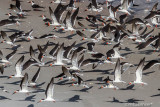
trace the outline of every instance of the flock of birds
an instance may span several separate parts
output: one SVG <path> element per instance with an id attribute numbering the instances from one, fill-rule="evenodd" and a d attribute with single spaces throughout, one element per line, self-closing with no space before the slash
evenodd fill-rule
<path id="1" fill-rule="evenodd" d="M 29 48 L 30 59 L 28 61 L 24 62 L 25 55 L 20 56 L 15 65 L 15 74 L 8 76 L 8 79 L 14 78 L 18 78 L 22 79 L 20 85 L 20 89 L 13 92 L 13 94 L 20 93 L 32 93 L 29 87 L 37 89 L 38 85 L 37 83 L 41 71 L 41 67 L 61 66 L 63 70 L 59 74 L 51 79 L 46 88 L 45 93 L 45 98 L 40 100 L 38 103 L 45 101 L 50 101 L 55 102 L 54 95 L 53 97 L 55 83 L 54 80 L 59 78 L 59 82 L 65 80 L 70 81 L 72 86 L 80 86 L 86 89 L 90 89 L 92 88 L 83 78 L 83 71 L 82 67 L 85 66 L 92 65 L 92 69 L 96 69 L 96 67 L 105 64 L 115 64 L 114 75 L 114 80 L 110 79 L 110 76 L 107 76 L 107 78 L 103 79 L 104 85 L 100 86 L 100 89 L 105 88 L 121 89 L 113 83 L 126 83 L 121 76 L 125 72 L 131 67 L 134 67 L 135 65 L 128 62 L 122 62 L 121 59 L 125 59 L 126 57 L 120 54 L 121 47 L 126 40 L 123 38 L 127 38 L 133 40 L 137 45 L 138 50 L 144 49 L 149 46 L 154 51 L 159 51 L 160 47 L 160 34 L 156 35 L 153 35 L 154 30 L 159 28 L 160 22 L 160 10 L 157 9 L 158 3 L 157 1 L 151 10 L 143 10 L 148 12 L 148 15 L 143 19 L 134 17 L 135 12 L 134 8 L 140 6 L 133 0 L 120 0 L 120 4 L 114 7 L 113 4 L 118 0 L 107 0 L 104 2 L 99 2 L 95 0 L 89 0 L 90 2 L 86 8 L 76 7 L 76 3 L 86 3 L 82 0 L 70 0 L 69 4 L 63 0 L 59 0 L 51 1 L 50 4 L 58 4 L 54 10 L 50 7 L 44 7 L 37 4 L 33 1 L 28 1 L 31 5 L 32 10 L 23 10 L 21 3 L 26 1 L 16 0 L 12 0 L 13 4 L 10 4 L 11 13 L 5 14 L 9 16 L 8 19 L 4 19 L 0 21 L 0 26 L 4 26 L 17 25 L 21 26 L 21 20 L 25 20 L 25 19 L 30 11 L 34 11 L 41 12 L 44 8 L 48 8 L 48 10 L 51 18 L 47 18 L 45 15 L 41 15 L 42 19 L 47 27 L 54 26 L 53 32 L 54 30 L 58 34 L 46 34 L 42 36 L 38 37 L 31 36 L 34 29 L 32 29 L 28 32 L 20 31 L 9 36 L 2 28 L 0 34 L 2 39 L 1 43 L 10 45 L 13 52 L 5 56 L 1 50 L 0 53 L 0 71 L 2 75 L 7 68 L 14 65 L 11 60 L 18 51 L 18 49 L 24 47 L 20 45 L 22 44 L 17 45 L 19 40 L 28 42 L 33 41 L 36 39 L 42 39 L 48 38 L 50 41 L 50 38 L 59 39 L 58 32 L 69 32 L 72 34 L 74 33 L 82 39 L 79 42 L 87 40 L 87 48 L 82 46 L 77 46 L 76 41 L 69 46 L 65 46 L 65 43 L 57 43 L 53 44 L 49 41 L 44 45 L 37 45 L 37 49 L 33 49 L 32 44 Z M 136 80 L 128 83 L 127 87 L 120 90 L 132 90 L 135 84 L 147 85 L 147 83 L 142 81 L 143 71 L 149 69 L 155 65 L 160 63 L 160 61 L 156 59 L 151 60 L 145 64 L 145 57 L 140 60 L 135 73 Z M 102 45 L 113 45 L 113 48 L 107 51 L 105 56 L 103 53 L 94 51 L 94 46 L 99 42 L 103 42 Z M 36 66 L 39 68 L 33 77 L 31 81 L 29 81 L 28 73 L 23 74 L 23 71 L 28 71 L 26 70 L 33 67 L 31 66 Z M 79 16 L 79 11 L 82 10 L 83 12 L 92 11 L 98 15 L 87 15 L 87 17 Z M 108 7 L 105 11 L 109 12 L 108 16 L 99 15 L 105 9 L 104 6 Z M 7 93 L 10 93 L 2 85 L 1 90 Z M 91 58 L 84 59 L 86 54 L 90 54 Z M 86 35 L 84 32 L 94 33 L 90 36 Z M 117 12 L 122 13 L 117 20 Z M 45 58 L 51 60 L 49 62 L 44 61 Z M 114 98 L 113 98 L 113 102 L 120 102 Z M 48 49 L 51 45 L 53 47 L 49 52 Z M 80 29 L 75 28 L 76 23 L 80 28 Z M 127 26 L 131 26 L 132 30 L 130 31 Z M 87 24 L 82 23 L 84 20 L 87 21 Z M 114 59 L 118 60 L 115 62 L 112 60 Z M 89 23 L 90 28 L 86 25 Z M 1 98 L 8 99 L 1 96 Z"/>

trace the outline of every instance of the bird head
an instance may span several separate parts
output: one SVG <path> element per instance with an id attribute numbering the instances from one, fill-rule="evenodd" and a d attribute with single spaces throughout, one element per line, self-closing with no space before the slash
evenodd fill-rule
<path id="1" fill-rule="evenodd" d="M 43 99 L 42 99 L 36 103 L 40 103 L 45 100 Z"/>
<path id="2" fill-rule="evenodd" d="M 9 79 L 13 77 L 14 76 L 12 75 L 7 78 Z"/>
<path id="3" fill-rule="evenodd" d="M 17 93 L 19 90 L 15 90 L 17 91 L 14 91 L 12 95 Z"/>

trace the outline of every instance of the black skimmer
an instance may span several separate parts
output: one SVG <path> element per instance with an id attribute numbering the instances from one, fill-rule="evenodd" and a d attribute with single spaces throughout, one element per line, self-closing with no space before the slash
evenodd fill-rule
<path id="1" fill-rule="evenodd" d="M 70 8 L 74 10 L 76 9 L 75 2 L 75 0 L 70 0 L 69 5 L 68 3 L 68 8 Z"/>
<path id="2" fill-rule="evenodd" d="M 16 72 L 15 70 L 15 75 L 9 76 L 9 78 L 14 78 L 12 77 L 19 78 L 19 77 L 22 78 L 23 77 L 22 72 L 22 64 L 24 60 L 24 55 L 16 62 L 15 67 Z"/>
<path id="3" fill-rule="evenodd" d="M 114 81 L 112 82 L 120 83 L 118 82 L 127 83 L 121 80 L 122 69 L 121 71 L 120 59 L 118 57 L 116 64 L 114 72 Z"/>
<path id="4" fill-rule="evenodd" d="M 10 60 L 12 59 L 15 54 L 16 54 L 17 50 L 15 50 L 13 51 L 4 57 L 3 53 L 2 52 L 1 50 L 0 53 L 0 63 L 5 64 L 3 65 L 11 64 Z"/>
<path id="5" fill-rule="evenodd" d="M 125 13 L 128 15 L 130 15 L 132 14 L 128 11 L 132 9 L 129 8 L 129 2 L 128 1 L 130 0 L 121 0 L 121 5 L 118 9 L 118 11 Z"/>
<path id="6" fill-rule="evenodd" d="M 56 59 L 56 55 L 59 48 L 59 43 L 57 43 L 51 50 L 49 53 L 49 56 L 45 56 L 52 59 Z"/>
<path id="7" fill-rule="evenodd" d="M 49 23 L 47 22 L 52 23 L 52 20 L 48 18 L 44 15 L 40 15 L 40 18 L 41 16 L 43 20 L 45 23 Z"/>
<path id="8" fill-rule="evenodd" d="M 42 9 L 46 8 L 37 4 L 33 1 L 28 1 L 28 3 L 31 3 L 33 10 L 37 11 L 39 9 L 44 8 Z"/>
<path id="9" fill-rule="evenodd" d="M 50 2 L 51 3 L 58 3 L 56 4 L 63 3 L 67 3 L 62 0 L 55 0 Z"/>
<path id="10" fill-rule="evenodd" d="M 5 15 L 8 15 L 10 20 L 19 20 L 19 16 L 15 16 L 11 14 L 13 13 L 9 13 Z"/>
<path id="11" fill-rule="evenodd" d="M 71 32 L 75 31 L 75 26 L 76 18 L 78 14 L 79 10 L 79 6 L 74 12 L 71 16 L 71 13 L 73 12 L 69 11 L 68 11 L 66 15 L 66 19 L 65 28 L 63 28 L 63 30 L 68 31 L 73 31 Z"/>
<path id="12" fill-rule="evenodd" d="M 25 33 L 20 37 L 23 38 L 27 38 L 27 40 L 31 40 L 35 38 L 32 36 L 33 30 L 32 28 L 31 30 L 26 33 Z"/>
<path id="13" fill-rule="evenodd" d="M 14 12 L 16 12 L 18 16 L 22 17 L 27 14 L 22 10 L 21 5 L 20 1 L 21 2 L 20 0 L 14 0 L 16 1 L 15 5 L 11 4 L 10 5 L 10 9 L 14 10 Z"/>
<path id="14" fill-rule="evenodd" d="M 93 11 L 100 12 L 104 9 L 103 8 L 100 4 L 99 6 L 97 0 L 91 0 L 91 2 L 86 10 L 87 11 Z"/>
<path id="15" fill-rule="evenodd" d="M 20 86 L 20 90 L 13 91 L 15 92 L 12 94 L 21 93 L 28 93 L 32 92 L 28 90 L 28 73 L 25 73 L 25 74 L 21 81 Z"/>
<path id="16" fill-rule="evenodd" d="M 106 18 L 105 19 L 106 21 L 111 19 L 117 21 L 118 21 L 116 18 L 116 12 L 117 12 L 120 5 L 119 5 L 115 7 L 114 8 L 112 5 L 108 6 L 109 14 L 110 15 Z"/>
<path id="17" fill-rule="evenodd" d="M 113 48 L 111 49 L 108 51 L 107 50 L 106 56 L 107 54 L 107 58 L 108 60 L 114 58 L 119 58 L 124 59 L 126 58 L 120 55 L 119 48 Z"/>
<path id="18" fill-rule="evenodd" d="M 57 26 L 61 26 L 61 23 L 60 25 L 62 17 L 64 13 L 68 6 L 69 5 L 63 5 L 60 3 L 56 8 L 54 12 L 53 11 L 50 6 L 49 8 L 49 12 L 52 19 L 52 23 L 48 23 L 49 27 L 50 25 Z"/>
<path id="19" fill-rule="evenodd" d="M 155 3 L 151 10 L 152 11 L 157 11 L 158 2 L 156 3 Z"/>
<path id="20" fill-rule="evenodd" d="M 77 78 L 77 83 L 73 83 L 72 86 L 78 86 L 76 85 L 81 86 L 85 88 L 89 88 L 89 87 L 83 79 L 79 76 L 75 74 L 75 78 Z"/>
<path id="21" fill-rule="evenodd" d="M 74 80 L 75 77 L 74 76 L 71 71 L 64 66 L 62 66 L 62 73 L 58 75 L 55 77 L 53 78 L 60 78 L 60 80 Z"/>
<path id="22" fill-rule="evenodd" d="M 4 90 L 4 86 L 0 86 L 0 90 L 2 90 L 4 92 L 9 93 L 5 88 Z"/>
<path id="23" fill-rule="evenodd" d="M 46 89 L 45 94 L 46 98 L 45 99 L 41 99 L 38 103 L 46 101 L 50 101 L 55 102 L 55 99 L 53 98 L 54 90 L 54 78 L 52 76 L 52 78 Z"/>
<path id="24" fill-rule="evenodd" d="M 4 40 L 0 42 L 2 43 L 6 43 L 13 46 L 18 46 L 13 43 L 16 41 L 17 37 L 16 36 L 12 36 L 8 37 L 6 33 L 7 32 L 1 31 L 1 35 L 3 39 Z"/>
<path id="25" fill-rule="evenodd" d="M 72 67 L 69 67 L 69 69 L 76 70 L 80 70 L 80 68 L 84 60 L 84 54 L 78 61 L 78 54 L 77 50 L 75 50 L 72 55 L 71 59 Z"/>
<path id="26" fill-rule="evenodd" d="M 139 48 L 137 49 L 139 50 L 143 49 L 149 46 L 151 46 L 152 43 L 156 41 L 159 37 L 160 36 L 154 36 L 156 37 L 149 38 L 147 41 L 140 44 L 135 48 Z"/>
<path id="27" fill-rule="evenodd" d="M 116 89 L 114 90 L 119 89 L 118 87 L 114 85 L 113 80 L 110 79 L 109 76 L 107 78 L 103 80 L 105 83 L 105 85 L 103 85 L 100 87 L 101 89 L 103 88 L 107 88 Z"/>
<path id="28" fill-rule="evenodd" d="M 94 49 L 95 43 L 93 42 L 89 42 L 88 44 L 87 42 L 88 52 L 88 53 L 92 54 L 96 54 L 97 52 L 94 51 Z"/>
<path id="29" fill-rule="evenodd" d="M 145 56 L 143 59 L 141 59 L 136 70 L 136 80 L 133 82 L 128 83 L 131 84 L 138 84 L 147 85 L 147 83 L 142 82 L 142 76 L 143 74 L 142 73 L 144 65 L 145 60 Z"/>
<path id="30" fill-rule="evenodd" d="M 68 62 L 72 59 L 70 57 L 74 47 L 76 44 L 76 40 L 74 43 L 66 48 L 64 54 L 64 58 L 66 59 L 63 59 L 68 61 Z"/>
<path id="31" fill-rule="evenodd" d="M 144 20 L 151 19 L 152 24 L 156 26 L 157 28 L 159 24 L 160 26 L 159 20 L 158 20 L 160 16 L 160 12 L 156 11 L 151 11 L 150 14 L 145 17 Z"/>
<path id="32" fill-rule="evenodd" d="M 63 42 L 57 51 L 56 56 L 56 60 L 52 62 L 54 62 L 55 63 L 51 63 L 50 66 L 55 65 L 64 65 L 63 61 L 62 63 L 63 59 L 63 55 L 65 50 L 64 49 L 64 44 Z"/>

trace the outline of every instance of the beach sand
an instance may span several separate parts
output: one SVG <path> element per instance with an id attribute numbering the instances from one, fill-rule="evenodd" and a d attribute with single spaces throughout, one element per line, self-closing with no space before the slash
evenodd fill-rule
<path id="1" fill-rule="evenodd" d="M 45 15 L 50 18 L 48 7 L 51 6 L 53 10 L 58 4 L 49 4 L 52 0 L 34 0 L 34 2 L 47 8 L 41 10 L 44 10 L 36 12 L 32 10 L 31 5 L 25 0 L 23 0 L 22 5 L 22 9 L 31 10 L 31 11 L 27 13 L 26 19 L 22 19 L 21 25 L 19 26 L 14 25 L 6 27 L 0 27 L 0 30 L 6 31 L 7 35 L 11 35 L 16 30 L 24 31 L 26 32 L 33 29 L 33 37 L 39 37 L 44 34 L 52 33 L 59 37 L 56 40 L 52 39 L 46 39 L 32 40 L 29 42 L 18 42 L 15 44 L 21 44 L 22 48 L 18 48 L 18 51 L 11 61 L 13 66 L 5 69 L 4 75 L 0 75 L 0 86 L 4 86 L 10 93 L 0 92 L 1 94 L 0 96 L 4 96 L 9 98 L 12 100 L 0 100 L 1 107 L 8 106 L 17 107 L 26 107 L 32 103 L 35 107 L 93 107 L 125 107 L 127 103 L 127 100 L 132 98 L 140 100 L 145 100 L 138 103 L 141 104 L 152 104 L 152 107 L 158 107 L 160 104 L 159 97 L 149 97 L 159 93 L 158 88 L 160 88 L 159 84 L 160 78 L 160 73 L 157 65 L 150 69 L 143 72 L 146 73 L 154 71 L 156 72 L 147 75 L 143 75 L 143 81 L 149 84 L 147 85 L 135 85 L 134 90 L 127 90 L 101 89 L 98 88 L 102 85 L 100 81 L 97 81 L 97 78 L 102 77 L 106 77 L 109 75 L 112 80 L 114 77 L 113 72 L 116 65 L 108 64 L 104 64 L 99 66 L 93 70 L 91 65 L 86 67 L 82 67 L 84 76 L 83 75 L 83 79 L 86 80 L 88 85 L 94 87 L 87 91 L 89 92 L 84 92 L 80 91 L 82 87 L 71 86 L 67 81 L 65 85 L 60 85 L 58 79 L 55 79 L 55 83 L 54 93 L 55 103 L 51 102 L 36 103 L 41 99 L 46 97 L 44 92 L 25 94 L 19 94 L 11 95 L 14 91 L 19 89 L 19 83 L 16 85 L 8 84 L 14 82 L 22 80 L 18 78 L 14 78 L 8 79 L 3 76 L 9 76 L 14 74 L 15 70 L 15 64 L 18 59 L 22 56 L 24 52 L 29 52 L 29 47 L 31 44 L 35 50 L 38 44 L 42 45 L 46 44 L 48 40 L 54 43 L 65 43 L 65 46 L 71 45 L 76 40 L 76 46 L 82 46 L 87 47 L 86 43 L 87 40 L 81 42 L 81 37 L 75 34 L 72 39 L 68 39 L 64 38 L 71 34 L 71 32 L 61 33 L 53 32 L 53 26 L 46 27 L 40 15 Z M 146 61 L 158 58 L 159 52 L 154 53 L 150 46 L 140 51 L 135 47 L 139 44 L 135 44 L 132 40 L 125 38 L 122 47 L 121 54 L 127 58 L 120 61 L 123 62 L 127 61 L 133 64 L 138 64 L 140 60 L 144 57 L 146 57 Z M 61 73 L 61 66 L 54 66 L 52 67 L 42 67 L 38 83 L 46 83 L 40 88 L 45 90 L 51 78 Z M 145 3 L 144 4 L 145 0 L 134 0 L 140 5 L 137 9 L 136 8 L 137 12 L 134 17 L 144 18 L 148 13 L 143 11 L 146 8 L 152 9 L 151 8 L 156 0 L 150 4 Z M 137 66 L 129 68 L 129 70 L 122 75 L 122 80 L 126 81 L 126 84 L 122 83 L 116 84 L 119 88 L 125 88 L 128 82 L 135 80 L 135 71 Z M 10 0 L 0 0 L 0 20 L 9 18 L 5 14 L 10 12 L 15 13 L 8 9 L 10 3 L 15 3 Z M 76 3 L 76 7 L 80 7 L 80 12 L 78 16 L 86 17 L 88 13 L 95 15 L 98 13 L 92 12 L 84 12 L 89 2 L 87 1 L 83 3 Z M 95 51 L 100 52 L 104 54 L 114 46 L 112 45 L 102 45 L 103 41 L 101 41 L 97 43 L 96 42 Z M 33 66 L 28 69 L 23 71 L 23 75 L 26 71 L 29 75 L 29 81 L 38 69 L 38 68 Z M 0 44 L 0 48 L 5 55 L 13 50 L 5 49 L 11 47 L 8 45 L 4 44 Z M 122 102 L 126 102 L 126 103 L 112 103 L 106 101 L 112 101 L 113 97 L 117 99 Z M 108 10 L 104 5 L 104 10 L 97 14 L 108 15 Z M 33 101 L 20 101 L 30 96 L 34 96 Z M 25 58 L 24 62 L 30 58 L 29 53 L 25 54 Z M 155 28 L 154 35 L 158 34 L 159 29 Z M 92 33 L 85 31 L 85 35 L 91 36 Z M 85 54 L 85 59 L 90 58 L 90 54 Z M 82 20 L 82 23 L 88 25 L 88 22 Z M 52 49 L 52 45 L 46 50 L 50 51 Z M 126 51 L 126 48 L 130 48 L 130 51 Z M 48 61 L 48 59 L 44 59 L 44 61 Z M 76 23 L 76 27 L 79 28 L 79 27 Z M 116 14 L 121 14 L 120 12 Z M 115 3 L 115 5 L 119 3 Z M 151 30 L 152 28 L 148 29 Z"/>

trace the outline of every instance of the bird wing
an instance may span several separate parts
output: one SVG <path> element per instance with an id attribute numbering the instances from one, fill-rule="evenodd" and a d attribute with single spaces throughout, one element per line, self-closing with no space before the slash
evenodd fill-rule
<path id="1" fill-rule="evenodd" d="M 75 25 L 76 19 L 77 16 L 79 11 L 79 6 L 74 12 L 71 17 L 71 22 L 73 27 Z"/>
<path id="2" fill-rule="evenodd" d="M 7 55 L 6 58 L 7 60 L 11 60 L 12 57 L 16 54 L 17 50 L 14 50 L 14 51 Z"/>
<path id="3" fill-rule="evenodd" d="M 33 77 L 31 81 L 34 82 L 36 82 L 39 76 L 40 72 L 40 68 L 41 70 L 40 66 L 36 73 Z"/>
<path id="4" fill-rule="evenodd" d="M 62 62 L 64 50 L 64 42 L 57 51 L 57 54 L 56 58 L 57 62 Z"/>
<path id="5" fill-rule="evenodd" d="M 46 98 L 53 98 L 54 88 L 54 79 L 53 77 L 47 87 L 46 91 L 45 92 Z"/>
<path id="6" fill-rule="evenodd" d="M 27 90 L 28 86 L 28 73 L 25 73 L 24 78 L 23 76 L 20 86 L 22 91 L 23 90 Z"/>
<path id="7" fill-rule="evenodd" d="M 121 80 L 121 70 L 120 63 L 120 59 L 118 58 L 115 68 L 114 73 L 114 80 Z"/>
<path id="8" fill-rule="evenodd" d="M 22 63 L 24 60 L 24 55 L 16 62 L 15 66 L 16 70 L 16 74 L 21 75 L 22 69 Z"/>
<path id="9" fill-rule="evenodd" d="M 145 56 L 140 62 L 138 65 L 137 69 L 136 70 L 136 81 L 142 81 L 142 73 L 145 60 Z"/>
<path id="10" fill-rule="evenodd" d="M 146 70 L 150 68 L 159 63 L 159 61 L 157 60 L 153 60 L 149 61 L 144 67 L 143 70 Z"/>

